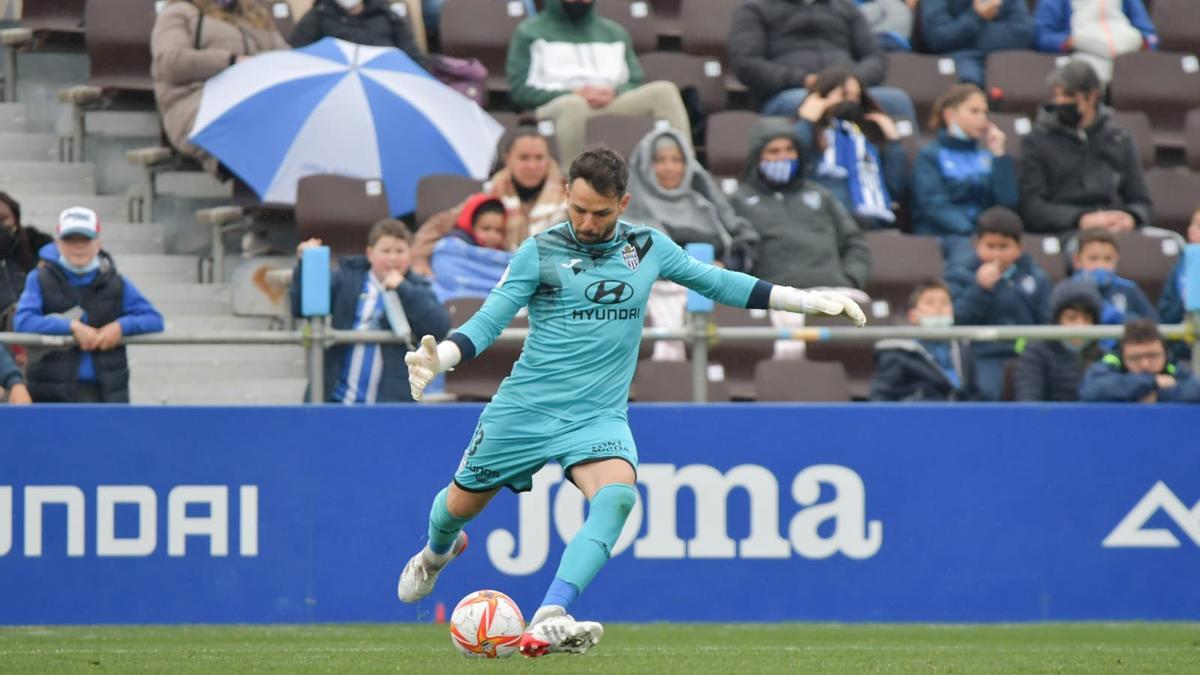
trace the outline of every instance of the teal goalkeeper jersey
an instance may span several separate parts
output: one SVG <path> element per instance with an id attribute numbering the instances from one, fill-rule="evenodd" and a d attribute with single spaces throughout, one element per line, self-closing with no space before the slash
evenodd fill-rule
<path id="1" fill-rule="evenodd" d="M 636 368 L 647 300 L 656 279 L 669 279 L 721 303 L 739 307 L 766 307 L 772 285 L 745 274 L 725 270 L 699 262 L 660 231 L 619 221 L 612 241 L 591 245 L 578 242 L 569 223 L 562 223 L 526 240 L 515 254 L 499 284 L 491 292 L 479 311 L 451 336 L 467 360 L 487 349 L 522 307 L 528 305 L 530 330 L 518 361 L 493 398 L 495 405 L 511 405 L 570 421 L 625 410 L 631 381 Z"/>

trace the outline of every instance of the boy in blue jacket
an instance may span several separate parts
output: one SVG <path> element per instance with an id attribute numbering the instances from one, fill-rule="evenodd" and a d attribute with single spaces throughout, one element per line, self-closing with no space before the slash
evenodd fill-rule
<path id="1" fill-rule="evenodd" d="M 1171 362 L 1155 322 L 1150 319 L 1135 319 L 1127 322 L 1117 353 L 1108 354 L 1089 368 L 1081 385 L 1080 396 L 1082 401 L 1155 403 L 1163 402 L 1200 403 L 1200 384 L 1184 366 Z"/>
<path id="2" fill-rule="evenodd" d="M 122 337 L 163 331 L 163 317 L 128 279 L 118 273 L 111 257 L 101 249 L 99 218 L 93 210 L 82 207 L 71 207 L 60 213 L 55 242 L 45 245 L 39 252 L 42 261 L 28 276 L 14 316 L 14 331 L 50 335 L 74 335 L 76 345 L 66 349 L 30 349 L 27 367 L 27 385 L 34 402 L 128 403 L 129 399 L 129 369 Z"/>
<path id="3" fill-rule="evenodd" d="M 1117 275 L 1116 270 L 1119 260 L 1119 249 L 1113 234 L 1106 229 L 1096 228 L 1081 231 L 1077 238 L 1077 251 L 1071 259 L 1075 272 L 1071 278 L 1094 283 L 1103 300 L 1100 323 L 1106 325 L 1122 325 L 1127 319 L 1142 318 L 1157 319 L 1155 308 L 1135 282 Z"/>
<path id="4" fill-rule="evenodd" d="M 348 256 L 341 259 L 331 278 L 332 327 L 339 330 L 388 330 L 411 337 L 430 334 L 442 339 L 449 331 L 449 313 L 438 301 L 430 283 L 425 277 L 410 270 L 412 235 L 401 221 L 386 218 L 374 224 L 369 231 L 365 256 Z M 326 350 L 324 361 L 324 391 L 319 394 L 324 401 L 347 404 L 412 401 L 404 357 L 410 347 L 402 345 L 357 344 L 335 346 Z M 293 274 L 291 300 L 293 315 L 301 316 L 302 276 L 299 262 Z M 301 256 L 305 249 L 322 245 L 320 239 L 310 239 L 298 245 L 297 256 Z M 316 396 L 309 391 L 309 401 Z"/>
<path id="5" fill-rule="evenodd" d="M 945 278 L 953 293 L 955 320 L 960 325 L 1032 325 L 1048 323 L 1050 283 L 1045 272 L 1021 249 L 1022 223 L 1016 213 L 1006 207 L 992 207 L 980 216 L 977 228 L 976 255 L 969 265 L 949 265 Z M 1016 355 L 1013 341 L 978 343 L 974 348 L 979 389 L 984 398 L 995 400 L 999 398 L 1005 364 Z"/>

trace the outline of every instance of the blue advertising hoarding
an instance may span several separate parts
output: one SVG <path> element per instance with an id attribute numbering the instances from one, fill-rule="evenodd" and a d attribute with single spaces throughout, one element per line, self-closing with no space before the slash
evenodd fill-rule
<path id="1" fill-rule="evenodd" d="M 576 614 L 600 620 L 778 621 L 970 621 L 1200 619 L 1200 485 L 1195 408 L 1168 406 L 633 406 L 629 415 L 640 454 L 639 501 L 608 565 L 575 607 Z M 565 541 L 583 524 L 584 500 L 554 464 L 542 470 L 529 494 L 502 493 L 468 529 L 472 546 L 443 576 L 434 594 L 419 606 L 402 605 L 394 595 L 401 566 L 423 543 L 430 500 L 455 471 L 481 408 L 466 406 L 235 408 L 44 407 L 0 412 L 0 623 L 316 622 L 429 620 L 437 602 L 449 606 L 479 587 L 504 590 L 530 614 L 553 575 Z"/>

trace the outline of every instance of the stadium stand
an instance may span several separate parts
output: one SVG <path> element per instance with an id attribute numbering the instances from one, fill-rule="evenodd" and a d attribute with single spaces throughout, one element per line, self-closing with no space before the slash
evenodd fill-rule
<path id="1" fill-rule="evenodd" d="M 1047 77 L 1065 57 L 1029 51 L 1008 51 L 991 54 L 987 61 L 987 79 L 990 97 L 993 102 L 993 108 L 1000 112 L 1024 114 L 1032 118 L 1036 116 L 1038 106 L 1049 98 L 1049 88 L 1046 83 Z"/>
<path id="2" fill-rule="evenodd" d="M 888 73 L 884 85 L 902 89 L 909 94 L 912 99 L 917 112 L 917 122 L 922 126 L 927 124 L 932 107 L 937 98 L 958 80 L 954 66 L 954 60 L 947 56 L 936 56 L 899 52 L 893 52 L 888 54 Z"/>
<path id="3" fill-rule="evenodd" d="M 1184 235 L 1193 213 L 1200 202 L 1200 173 L 1180 167 L 1174 168 L 1155 167 L 1146 172 L 1147 184 L 1154 207 L 1154 225 Z"/>
<path id="4" fill-rule="evenodd" d="M 868 315 L 876 323 L 903 323 L 905 306 L 911 289 L 918 283 L 929 278 L 941 278 L 943 271 L 943 260 L 940 246 L 936 238 L 931 237 L 907 235 L 892 231 L 867 232 L 867 241 L 871 256 L 872 266 L 865 291 L 872 299 L 872 307 Z"/>
<path id="5" fill-rule="evenodd" d="M 1186 114 L 1184 132 L 1186 148 L 1186 160 L 1189 167 L 1194 170 L 1200 171 L 1200 108 L 1193 108 Z"/>
<path id="6" fill-rule="evenodd" d="M 756 367 L 754 383 L 757 401 L 764 402 L 772 401 L 811 402 L 845 402 L 850 400 L 849 384 L 843 363 L 797 360 L 772 360 L 761 361 Z"/>
<path id="7" fill-rule="evenodd" d="M 1144 51 L 1120 56 L 1115 60 L 1113 81 L 1110 90 L 1113 106 L 1120 110 L 1142 110 L 1148 114 L 1154 130 L 1153 136 L 1155 146 L 1176 149 L 1184 148 L 1184 121 L 1188 110 L 1200 106 L 1200 59 L 1197 55 L 1175 52 Z"/>
<path id="8" fill-rule="evenodd" d="M 619 152 L 628 159 L 639 141 L 654 129 L 656 122 L 648 116 L 631 116 L 606 114 L 588 118 L 585 128 L 585 144 L 603 143 Z"/>
<path id="9" fill-rule="evenodd" d="M 638 364 L 632 385 L 631 398 L 638 402 L 687 402 L 693 400 L 692 363 L 685 361 L 664 361 L 642 360 Z M 708 402 L 726 402 L 730 400 L 729 386 L 722 380 L 708 380 L 706 394 Z"/>
<path id="10" fill-rule="evenodd" d="M 487 84 L 490 92 L 507 92 L 508 87 L 505 72 L 505 66 L 509 41 L 517 26 L 526 17 L 523 5 L 518 2 L 499 2 L 495 0 L 447 0 L 440 11 L 439 30 L 442 51 L 447 55 L 464 58 L 477 58 L 488 70 Z"/>
<path id="11" fill-rule="evenodd" d="M 704 112 L 710 114 L 725 110 L 728 99 L 722 75 L 723 71 L 720 62 L 716 59 L 671 52 L 651 52 L 639 56 L 647 81 L 664 80 L 674 82 L 679 88 L 686 104 L 690 95 L 696 96 Z M 694 90 L 694 94 L 687 93 L 689 88 Z"/>
<path id="12" fill-rule="evenodd" d="M 596 5 L 596 10 L 600 16 L 613 20 L 622 25 L 630 35 L 636 52 L 640 55 L 655 50 L 658 41 L 657 26 L 654 20 L 653 11 L 649 3 L 642 0 L 635 0 L 631 2 L 626 0 L 604 0 Z"/>
<path id="13" fill-rule="evenodd" d="M 707 166 L 714 177 L 719 180 L 728 179 L 739 181 L 744 174 L 751 130 L 759 118 L 757 112 L 745 111 L 724 111 L 707 117 L 706 132 Z M 732 191 L 722 187 L 727 193 Z"/>
<path id="14" fill-rule="evenodd" d="M 1061 243 L 1057 237 L 1050 235 L 1027 234 L 1022 234 L 1022 248 L 1024 252 L 1031 256 L 1034 260 L 1047 274 L 1052 284 L 1057 284 L 1066 277 L 1067 267 Z"/>
<path id="15" fill-rule="evenodd" d="M 726 43 L 731 23 L 733 10 L 738 4 L 737 0 L 682 0 L 680 14 L 681 47 L 684 53 L 715 58 L 719 61 L 726 76 L 725 85 L 728 92 L 745 92 L 745 87 L 736 78 L 730 69 Z"/>
<path id="16" fill-rule="evenodd" d="M 1180 238 L 1153 236 L 1136 231 L 1119 234 L 1116 238 L 1120 254 L 1116 273 L 1135 282 L 1145 293 L 1152 303 L 1156 303 L 1160 296 L 1165 282 L 1181 254 Z"/>
<path id="17" fill-rule="evenodd" d="M 772 342 L 759 340 L 737 340 L 725 339 L 710 345 L 709 360 L 711 364 L 719 364 L 723 374 L 723 379 L 728 385 L 732 398 L 743 400 L 754 400 L 754 370 L 759 361 L 772 358 L 774 348 Z M 746 326 L 751 327 L 773 327 L 765 310 L 748 310 L 716 304 L 711 317 L 712 323 L 722 327 Z"/>
<path id="18" fill-rule="evenodd" d="M 18 51 L 37 51 L 47 46 L 70 45 L 75 46 L 80 45 L 84 35 L 84 15 L 86 0 L 40 0 L 36 2 L 25 2 L 22 9 L 21 26 L 0 30 L 0 41 L 5 47 L 5 101 L 16 101 L 18 65 Z"/>
<path id="19" fill-rule="evenodd" d="M 815 362 L 838 362 L 845 368 L 848 391 L 851 398 L 857 400 L 864 400 L 868 397 L 870 380 L 874 369 L 874 345 L 868 342 L 837 342 L 815 341 L 806 344 L 805 358 Z M 845 326 L 844 320 L 831 317 L 813 316 L 807 318 L 806 324 L 813 327 L 826 326 Z"/>
<path id="20" fill-rule="evenodd" d="M 1194 54 L 1200 53 L 1200 14 L 1197 10 L 1195 3 L 1190 0 L 1154 0 L 1153 4 L 1147 2 L 1159 39 L 1158 48 L 1162 50 Z"/>
<path id="21" fill-rule="evenodd" d="M 416 223 L 422 224 L 435 214 L 455 206 L 468 196 L 481 190 L 484 182 L 458 175 L 435 174 L 423 177 L 418 184 L 417 194 Z"/>
<path id="22" fill-rule="evenodd" d="M 332 175 L 315 175 L 302 178 L 298 185 L 295 219 L 300 241 L 318 237 L 330 248 L 333 255 L 361 254 L 370 228 L 376 222 L 389 216 L 386 190 L 380 181 L 358 179 Z"/>

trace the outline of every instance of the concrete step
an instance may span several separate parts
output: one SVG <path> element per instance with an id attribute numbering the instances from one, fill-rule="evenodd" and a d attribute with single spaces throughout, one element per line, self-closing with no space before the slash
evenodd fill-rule
<path id="1" fill-rule="evenodd" d="M 86 113 L 85 125 L 88 137 L 125 138 L 146 139 L 155 143 L 161 136 L 161 125 L 159 115 L 155 111 L 117 110 L 105 110 L 103 111 L 90 111 Z"/>
<path id="2" fill-rule="evenodd" d="M 305 355 L 302 347 L 298 345 L 130 345 L 128 350 L 130 360 L 139 364 L 168 365 L 194 364 L 217 368 L 222 367 L 236 367 L 243 364 L 284 363 L 303 368 L 305 363 Z"/>
<path id="3" fill-rule="evenodd" d="M 131 401 L 136 404 L 194 405 L 272 405 L 301 403 L 308 383 L 304 378 L 281 378 L 259 381 L 195 382 L 131 382 Z"/>
<path id="4" fill-rule="evenodd" d="M 0 180 L 40 181 L 44 180 L 68 182 L 75 181 L 94 183 L 96 169 L 94 164 L 87 162 L 72 163 L 66 162 L 12 161 L 4 156 L 0 162 Z"/>
<path id="5" fill-rule="evenodd" d="M 166 254 L 167 225 L 157 223 L 149 223 L 103 222 L 101 234 L 104 248 L 118 258 L 118 267 L 124 254 Z"/>
<path id="6" fill-rule="evenodd" d="M 5 132 L 0 134 L 0 157 L 8 160 L 34 162 L 58 162 L 58 138 L 53 134 L 41 134 Z"/>
<path id="7" fill-rule="evenodd" d="M 139 288 L 144 285 L 160 282 L 195 283 L 197 279 L 198 257 L 189 255 L 162 255 L 129 254 L 116 257 L 117 268 L 125 275 L 132 279 Z"/>
<path id="8" fill-rule="evenodd" d="M 188 333 L 218 331 L 260 331 L 272 329 L 270 320 L 265 318 L 233 316 L 226 317 L 204 316 L 196 317 L 180 316 L 164 317 L 167 332 L 176 333 Z"/>
<path id="9" fill-rule="evenodd" d="M 233 181 L 222 183 L 213 176 L 205 172 L 199 171 L 173 171 L 160 173 L 156 179 L 156 187 L 159 194 L 184 199 L 232 199 L 233 193 Z"/>
<path id="10" fill-rule="evenodd" d="M 84 206 L 97 212 L 102 221 L 127 221 L 129 217 L 127 197 L 118 195 L 110 196 L 100 196 L 93 194 L 62 194 L 40 195 L 36 193 L 28 195 L 22 194 L 19 198 L 22 208 L 22 221 L 27 224 L 42 225 L 44 230 L 49 231 L 56 225 L 58 216 L 63 210 L 75 206 Z"/>
<path id="11" fill-rule="evenodd" d="M 22 132 L 28 129 L 26 106 L 21 103 L 0 103 L 0 132 Z"/>
<path id="12" fill-rule="evenodd" d="M 179 302 L 221 302 L 227 304 L 231 303 L 231 292 L 228 284 L 207 284 L 180 282 L 147 281 L 137 286 L 143 293 L 154 302 L 170 303 Z"/>
<path id="13" fill-rule="evenodd" d="M 130 358 L 134 381 L 158 382 L 163 381 L 187 382 L 240 381 L 252 381 L 285 378 L 306 378 L 304 363 L 280 362 L 248 362 L 218 366 L 190 363 L 171 364 L 151 363 L 139 364 Z"/>

